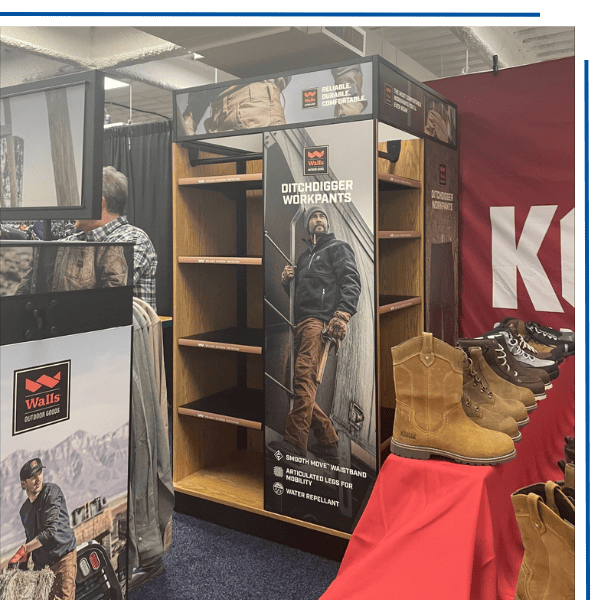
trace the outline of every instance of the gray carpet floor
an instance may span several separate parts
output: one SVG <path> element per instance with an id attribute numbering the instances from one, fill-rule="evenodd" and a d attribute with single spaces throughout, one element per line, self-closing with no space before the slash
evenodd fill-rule
<path id="1" fill-rule="evenodd" d="M 250 599 L 317 600 L 326 590 L 337 574 L 339 563 L 273 542 L 235 531 L 179 513 L 173 513 L 173 543 L 171 551 L 164 557 L 166 568 L 161 575 L 130 593 L 129 600 L 242 600 Z"/>

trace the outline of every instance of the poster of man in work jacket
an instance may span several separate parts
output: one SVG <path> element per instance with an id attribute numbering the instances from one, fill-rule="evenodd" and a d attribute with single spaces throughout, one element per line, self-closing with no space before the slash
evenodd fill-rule
<path id="1" fill-rule="evenodd" d="M 269 132 L 265 134 L 264 270 L 265 274 L 265 509 L 350 533 L 375 476 L 376 419 L 374 265 L 373 122 L 359 121 Z"/>

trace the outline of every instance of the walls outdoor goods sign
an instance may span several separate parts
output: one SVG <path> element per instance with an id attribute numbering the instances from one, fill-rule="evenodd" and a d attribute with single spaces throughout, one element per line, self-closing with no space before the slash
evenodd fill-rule
<path id="1" fill-rule="evenodd" d="M 54 423 L 70 419 L 70 390 L 71 360 L 64 361 L 20 370 L 14 372 L 13 421 L 13 436 Z"/>

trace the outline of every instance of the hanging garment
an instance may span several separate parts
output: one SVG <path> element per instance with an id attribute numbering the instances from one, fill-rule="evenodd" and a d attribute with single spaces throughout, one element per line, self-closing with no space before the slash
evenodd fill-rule
<path id="1" fill-rule="evenodd" d="M 166 433 L 160 402 L 159 384 L 156 376 L 157 372 L 151 336 L 153 318 L 148 317 L 148 310 L 141 309 L 138 303 L 133 304 L 132 395 L 131 443 L 130 462 L 129 543 L 130 568 L 142 567 L 156 563 L 170 546 L 170 536 L 164 535 L 170 527 L 174 502 L 174 494 L 168 437 Z M 169 542 L 165 545 L 166 536 Z"/>

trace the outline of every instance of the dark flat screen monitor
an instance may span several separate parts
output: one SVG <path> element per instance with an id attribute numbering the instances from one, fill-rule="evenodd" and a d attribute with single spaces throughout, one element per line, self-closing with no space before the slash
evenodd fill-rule
<path id="1" fill-rule="evenodd" d="M 102 147 L 103 133 L 104 75 L 96 70 L 72 75 L 3 88 L 0 93 L 0 172 L 1 178 L 0 215 L 2 221 L 56 219 L 98 219 L 101 212 Z"/>

